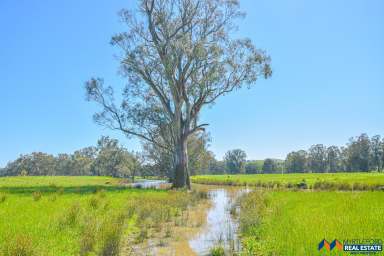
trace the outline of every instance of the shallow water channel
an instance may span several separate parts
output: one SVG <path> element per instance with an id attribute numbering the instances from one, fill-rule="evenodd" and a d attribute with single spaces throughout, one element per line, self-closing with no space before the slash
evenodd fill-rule
<path id="1" fill-rule="evenodd" d="M 237 199 L 243 194 L 249 192 L 249 190 L 245 188 L 225 186 L 197 185 L 193 185 L 194 189 L 208 192 L 208 197 L 210 201 L 210 206 L 201 210 L 206 211 L 206 220 L 205 222 L 197 234 L 190 238 L 188 245 L 195 255 L 209 255 L 211 249 L 218 246 L 223 247 L 230 256 L 234 252 L 239 252 L 241 248 L 241 244 L 238 234 L 238 230 L 239 224 L 236 215 L 230 213 L 237 212 L 238 214 L 239 209 L 236 205 Z M 165 181 L 157 180 L 141 180 L 131 185 L 134 187 L 143 188 L 158 188 L 165 184 Z"/>
<path id="2" fill-rule="evenodd" d="M 239 252 L 241 245 L 238 233 L 238 219 L 230 212 L 233 211 L 239 212 L 239 208 L 235 205 L 237 199 L 243 194 L 247 192 L 247 190 L 238 188 L 210 186 L 204 186 L 204 189 L 208 189 L 208 195 L 212 206 L 208 210 L 207 217 L 207 221 L 202 230 L 198 235 L 189 241 L 189 244 L 192 250 L 198 255 L 208 255 L 210 251 L 213 247 L 220 246 L 224 248 L 228 252 Z"/>

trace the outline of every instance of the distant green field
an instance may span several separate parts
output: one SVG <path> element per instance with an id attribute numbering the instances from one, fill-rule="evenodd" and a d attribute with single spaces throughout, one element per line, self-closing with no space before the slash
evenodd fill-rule
<path id="1" fill-rule="evenodd" d="M 133 189 L 118 185 L 121 180 L 107 177 L 8 177 L 0 179 L 0 256 L 26 255 L 30 256 L 59 255 L 116 255 L 121 248 L 120 242 L 123 237 L 132 237 L 136 239 L 145 239 L 151 227 L 155 227 L 180 215 L 180 212 L 186 210 L 189 205 L 197 200 L 193 193 L 158 190 L 145 190 Z"/>
<path id="2" fill-rule="evenodd" d="M 276 191 L 269 191 L 260 196 L 259 192 L 252 192 L 242 200 L 241 219 L 245 249 L 251 255 L 339 255 L 334 248 L 333 254 L 325 252 L 320 253 L 317 247 L 319 242 L 324 238 L 331 242 L 336 239 L 342 242 L 346 239 L 384 239 L 384 223 L 383 219 L 384 213 L 384 192 L 376 191 L 347 192 L 327 191 L 310 192 Z M 261 196 L 265 204 L 261 204 Z M 259 202 L 256 206 L 254 202 Z"/>
<path id="3" fill-rule="evenodd" d="M 93 176 L 30 176 L 26 177 L 22 176 L 14 176 L 8 177 L 0 178 L 0 187 L 27 187 L 31 186 L 35 187 L 56 186 L 64 187 L 81 186 L 96 186 L 113 185 L 117 185 L 121 179 L 109 177 Z"/>
<path id="4" fill-rule="evenodd" d="M 360 188 L 372 188 L 384 186 L 384 173 L 379 173 L 369 172 L 365 173 L 361 172 L 355 173 L 301 173 L 279 174 L 261 174 L 227 175 L 200 175 L 191 177 L 192 182 L 202 184 L 229 185 L 249 185 L 266 187 L 295 185 L 304 181 L 309 186 L 313 186 L 325 184 L 336 185 L 345 185 L 346 190 L 352 189 L 353 185 Z"/>
<path id="5" fill-rule="evenodd" d="M 87 193 L 102 189 L 110 191 L 114 191 L 127 188 L 120 183 L 125 182 L 127 180 L 109 177 L 87 176 L 29 176 L 25 177 L 19 176 L 14 176 L 12 177 L 6 177 L 0 178 L 0 192 L 15 193 L 31 193 L 35 191 L 46 192 L 54 192 L 59 189 L 65 192 Z"/>

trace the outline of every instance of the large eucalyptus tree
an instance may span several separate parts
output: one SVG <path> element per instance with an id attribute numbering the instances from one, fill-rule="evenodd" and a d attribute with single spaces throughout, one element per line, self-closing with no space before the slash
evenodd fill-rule
<path id="1" fill-rule="evenodd" d="M 102 105 L 102 111 L 94 116 L 97 123 L 119 130 L 128 136 L 134 136 L 168 150 L 173 156 L 174 179 L 173 184 L 175 188 L 189 186 L 187 139 L 191 134 L 203 131 L 208 124 L 199 122 L 199 115 L 204 107 L 213 104 L 217 98 L 245 85 L 251 86 L 260 76 L 266 78 L 271 75 L 270 58 L 262 51 L 257 49 L 249 39 L 233 39 L 230 35 L 236 28 L 234 20 L 244 15 L 239 10 L 238 0 L 138 0 L 138 9 L 134 11 L 122 10 L 120 14 L 123 21 L 127 26 L 127 30 L 112 37 L 112 44 L 117 46 L 121 51 L 121 72 L 128 80 L 123 92 L 122 102 L 118 105 L 114 100 L 112 87 L 105 86 L 102 79 L 94 78 L 86 83 L 87 98 Z"/>

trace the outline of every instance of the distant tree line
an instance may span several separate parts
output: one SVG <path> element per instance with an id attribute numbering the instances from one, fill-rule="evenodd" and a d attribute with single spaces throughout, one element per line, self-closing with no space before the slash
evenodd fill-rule
<path id="1" fill-rule="evenodd" d="M 128 177 L 134 179 L 135 176 L 160 176 L 172 178 L 172 160 L 173 158 L 171 152 L 167 151 L 162 148 L 153 146 L 153 144 L 147 143 L 143 144 L 143 152 L 131 152 L 119 144 L 118 140 L 103 136 L 98 140 L 97 145 L 88 147 L 78 150 L 71 154 L 59 154 L 56 156 L 50 154 L 39 152 L 33 152 L 29 154 L 22 155 L 15 160 L 10 162 L 2 170 L 0 167 L 0 176 L 44 176 L 48 175 L 75 176 L 99 176 Z M 214 159 L 213 153 L 207 149 L 208 147 L 209 138 L 207 134 L 191 135 L 188 141 L 188 152 L 190 173 L 193 175 L 197 174 L 208 173 L 210 164 Z"/>
<path id="2" fill-rule="evenodd" d="M 71 154 L 59 154 L 56 156 L 40 152 L 34 152 L 30 154 L 22 155 L 14 161 L 8 163 L 0 172 L 1 175 L 6 176 L 28 175 L 32 176 L 51 175 L 75 176 L 88 175 L 122 177 L 126 177 L 134 174 L 140 167 L 140 158 L 138 154 L 131 152 L 119 145 L 117 140 L 106 137 L 101 137 L 98 141 L 96 146 L 87 147 L 76 151 Z"/>
<path id="3" fill-rule="evenodd" d="M 365 172 L 370 171 L 382 171 L 384 167 L 384 141 L 379 134 L 369 138 L 368 134 L 362 134 L 359 136 L 351 138 L 345 146 L 340 147 L 334 146 L 327 147 L 322 144 L 317 144 L 310 147 L 307 151 L 303 150 L 295 151 L 288 154 L 285 161 L 285 168 L 287 172 L 348 172 L 361 171 Z"/>
<path id="4" fill-rule="evenodd" d="M 359 136 L 350 138 L 349 142 L 344 146 L 340 147 L 334 146 L 327 147 L 322 144 L 317 144 L 312 146 L 307 150 L 300 150 L 291 152 L 287 155 L 285 160 L 275 159 L 268 158 L 264 160 L 246 160 L 246 153 L 240 149 L 230 150 L 225 155 L 223 161 L 212 160 L 206 173 L 218 174 L 227 173 L 231 174 L 242 173 L 294 173 L 314 172 L 318 173 L 327 172 L 351 172 L 383 171 L 384 167 L 384 139 L 380 135 L 376 135 L 370 138 L 366 133 Z"/>
<path id="5" fill-rule="evenodd" d="M 210 139 L 206 133 L 191 135 L 187 142 L 189 163 L 188 167 L 190 175 L 207 174 L 244 174 L 267 173 L 284 173 L 325 172 L 384 171 L 384 141 L 379 134 L 370 138 L 365 134 L 351 138 L 347 144 L 341 147 L 333 146 L 326 147 L 322 144 L 313 145 L 307 150 L 300 150 L 291 152 L 287 155 L 285 160 L 268 158 L 264 160 L 247 160 L 246 152 L 240 149 L 229 150 L 222 160 L 217 160 L 212 152 L 208 150 Z M 60 154 L 56 156 L 39 152 L 23 155 L 13 161 L 8 163 L 5 168 L 0 169 L 0 175 L 12 176 L 21 175 L 69 175 L 73 176 L 86 175 L 123 177 L 148 176 L 160 176 L 167 177 L 172 180 L 174 174 L 172 170 L 173 160 L 172 153 L 151 143 L 144 143 L 142 152 L 132 152 L 121 146 L 117 140 L 106 137 L 101 137 L 95 146 L 88 147 L 78 150 L 71 154 Z"/>

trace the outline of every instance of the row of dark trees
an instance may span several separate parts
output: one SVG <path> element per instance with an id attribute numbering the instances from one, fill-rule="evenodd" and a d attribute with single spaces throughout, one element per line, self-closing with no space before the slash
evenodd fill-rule
<path id="1" fill-rule="evenodd" d="M 384 139 L 377 135 L 370 138 L 365 134 L 350 139 L 344 147 L 331 146 L 327 147 L 322 144 L 313 145 L 307 150 L 294 151 L 288 154 L 285 160 L 267 158 L 263 160 L 247 160 L 246 152 L 240 149 L 229 150 L 222 161 L 216 160 L 214 154 L 208 150 L 210 140 L 208 135 L 204 134 L 191 136 L 187 142 L 189 163 L 188 167 L 191 175 L 206 174 L 272 173 L 303 172 L 342 172 L 365 171 L 382 171 L 384 167 Z M 172 168 L 173 164 L 173 158 L 171 152 L 150 143 L 143 144 L 143 151 L 139 153 L 130 152 L 119 144 L 117 140 L 105 136 L 98 140 L 97 146 L 86 147 L 71 154 L 60 154 L 55 156 L 37 151 L 27 155 L 22 155 L 14 161 L 8 163 L 6 167 L 0 171 L 0 175 L 14 176 L 19 175 L 90 175 L 119 177 L 150 176 L 166 176 L 172 180 L 174 173 Z"/>
<path id="2" fill-rule="evenodd" d="M 302 150 L 290 152 L 287 156 L 285 160 L 275 159 L 268 158 L 264 160 L 259 160 L 247 161 L 245 152 L 240 149 L 231 150 L 226 153 L 223 161 L 217 161 L 213 159 L 209 164 L 209 169 L 204 173 L 213 173 L 215 174 L 228 173 L 234 174 L 239 173 L 268 173 L 297 172 L 301 173 L 306 172 L 314 172 L 318 173 L 327 172 L 382 171 L 384 168 L 384 138 L 382 139 L 380 135 L 376 135 L 370 138 L 366 133 L 359 136 L 350 138 L 349 142 L 344 146 L 340 147 L 334 146 L 327 147 L 322 144 L 317 144 L 312 146 L 307 150 Z"/>
<path id="3" fill-rule="evenodd" d="M 0 174 L 8 176 L 25 175 L 35 176 L 48 175 L 59 175 L 70 176 L 91 175 L 104 176 L 123 177 L 132 176 L 139 170 L 141 163 L 141 158 L 139 154 L 129 151 L 120 145 L 117 140 L 106 137 L 101 137 L 98 141 L 96 146 L 87 147 L 76 151 L 72 154 L 59 154 L 56 156 L 40 152 L 34 152 L 30 154 L 22 155 L 14 161 L 8 163 L 4 169 L 0 170 Z"/>
<path id="4" fill-rule="evenodd" d="M 303 150 L 295 151 L 288 154 L 285 161 L 285 169 L 289 172 L 342 172 L 365 171 L 382 171 L 384 167 L 384 139 L 382 139 L 380 135 L 376 135 L 370 138 L 367 134 L 362 134 L 359 136 L 351 138 L 347 144 L 343 147 L 331 146 L 327 147 L 322 144 L 317 144 L 310 147 L 307 151 Z"/>
<path id="5" fill-rule="evenodd" d="M 214 158 L 209 164 L 209 169 L 201 174 L 246 174 L 269 173 L 275 173 L 284 171 L 284 160 L 268 158 L 264 160 L 246 160 L 246 152 L 240 149 L 235 149 L 227 151 L 224 157 L 223 161 L 218 161 Z"/>
<path id="6" fill-rule="evenodd" d="M 39 176 L 52 175 L 75 176 L 83 176 L 87 175 L 96 176 L 129 177 L 134 178 L 136 176 L 165 176 L 172 179 L 174 174 L 172 170 L 173 162 L 172 154 L 168 151 L 149 143 L 143 144 L 143 152 L 131 152 L 119 144 L 117 140 L 107 137 L 101 137 L 98 141 L 96 146 L 91 146 L 78 150 L 71 154 L 59 154 L 56 156 L 50 154 L 39 152 L 33 152 L 30 154 L 22 155 L 15 160 L 8 163 L 5 168 L 0 169 L 0 176 Z M 205 134 L 191 136 L 188 141 L 188 147 L 189 167 L 192 175 L 206 173 L 209 171 L 210 163 L 215 162 L 213 153 L 207 149 L 208 147 L 209 137 Z"/>
<path id="7" fill-rule="evenodd" d="M 284 161 L 279 159 L 274 159 L 268 158 L 264 160 L 247 160 L 246 152 L 240 149 L 235 149 L 227 151 L 222 161 L 217 160 L 213 157 L 204 165 L 209 167 L 208 168 L 199 170 L 200 172 L 197 174 L 244 174 L 267 173 L 271 173 L 282 172 L 284 167 Z"/>

